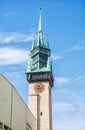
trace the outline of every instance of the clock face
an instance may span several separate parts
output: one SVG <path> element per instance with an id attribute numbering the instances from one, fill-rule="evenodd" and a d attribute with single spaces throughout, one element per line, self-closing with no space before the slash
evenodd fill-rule
<path id="1" fill-rule="evenodd" d="M 38 83 L 34 86 L 34 90 L 38 93 L 40 93 L 44 91 L 44 85 L 42 83 Z"/>

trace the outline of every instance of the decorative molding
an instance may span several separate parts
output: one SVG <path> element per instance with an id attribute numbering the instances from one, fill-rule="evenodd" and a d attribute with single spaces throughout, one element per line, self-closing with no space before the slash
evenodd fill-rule
<path id="1" fill-rule="evenodd" d="M 27 74 L 27 78 L 28 82 L 36 82 L 43 81 L 44 82 L 49 81 L 50 85 L 53 86 L 53 82 L 54 80 L 53 76 L 51 72 L 36 72 L 34 73 L 25 73 Z"/>

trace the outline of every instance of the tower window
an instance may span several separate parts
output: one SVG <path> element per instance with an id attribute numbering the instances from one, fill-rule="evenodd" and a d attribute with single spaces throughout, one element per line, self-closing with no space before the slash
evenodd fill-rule
<path id="1" fill-rule="evenodd" d="M 44 113 L 40 112 L 40 116 L 44 115 L 42 114 Z"/>

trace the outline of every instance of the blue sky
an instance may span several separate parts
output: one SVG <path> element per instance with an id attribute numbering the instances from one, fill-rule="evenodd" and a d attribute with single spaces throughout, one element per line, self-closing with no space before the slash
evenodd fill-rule
<path id="1" fill-rule="evenodd" d="M 53 112 L 53 130 L 84 130 L 85 128 L 85 0 L 48 0 L 50 1 L 42 0 L 44 1 L 36 0 L 13 0 L 15 1 L 9 0 L 0 0 L 0 71 L 16 88 L 23 99 L 26 103 L 28 102 L 27 98 L 28 92 L 28 84 L 26 80 L 26 72 L 28 60 L 29 59 L 28 54 L 31 48 L 32 38 L 34 34 L 37 40 L 38 25 L 39 17 L 39 13 L 38 9 L 41 3 L 43 9 L 42 13 L 43 31 L 44 40 L 45 42 L 47 32 L 51 50 L 51 58 L 53 67 L 53 71 L 55 80 L 53 89 L 52 90 Z"/>

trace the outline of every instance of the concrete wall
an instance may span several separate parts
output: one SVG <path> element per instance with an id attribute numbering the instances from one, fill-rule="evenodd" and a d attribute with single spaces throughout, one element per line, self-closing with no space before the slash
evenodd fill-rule
<path id="1" fill-rule="evenodd" d="M 4 130 L 8 129 L 17 130 L 26 130 L 26 128 L 28 128 L 27 130 L 36 130 L 36 120 L 32 113 L 30 111 L 27 106 L 22 99 L 16 90 L 13 86 L 4 76 L 0 74 L 0 128 L 1 126 L 0 130 L 2 129 Z"/>

